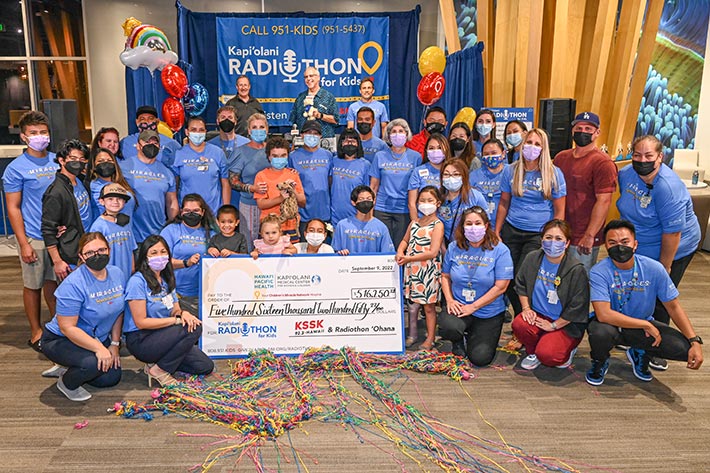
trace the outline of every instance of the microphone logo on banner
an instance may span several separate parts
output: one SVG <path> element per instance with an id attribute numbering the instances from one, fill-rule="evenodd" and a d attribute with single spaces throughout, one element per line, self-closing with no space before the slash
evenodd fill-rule
<path id="1" fill-rule="evenodd" d="M 301 70 L 301 63 L 297 61 L 295 51 L 288 49 L 284 53 L 283 58 L 283 62 L 278 66 L 280 71 L 282 75 L 286 77 L 282 82 L 293 83 L 299 82 L 294 78 L 299 75 Z"/>

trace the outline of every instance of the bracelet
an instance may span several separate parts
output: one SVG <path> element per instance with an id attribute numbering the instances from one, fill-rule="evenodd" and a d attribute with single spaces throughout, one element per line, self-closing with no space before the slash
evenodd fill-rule
<path id="1" fill-rule="evenodd" d="M 110 345 L 113 346 L 118 346 L 116 347 L 120 346 L 120 341 L 117 341 L 111 340 Z"/>
<path id="2" fill-rule="evenodd" d="M 557 330 L 557 326 L 556 321 L 554 321 L 551 323 L 551 327 L 553 330 Z"/>
<path id="3" fill-rule="evenodd" d="M 184 267 L 187 268 L 189 267 L 189 258 L 187 258 L 182 260 Z"/>

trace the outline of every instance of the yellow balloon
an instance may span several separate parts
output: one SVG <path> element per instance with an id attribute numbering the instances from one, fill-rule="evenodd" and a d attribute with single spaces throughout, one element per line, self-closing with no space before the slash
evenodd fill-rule
<path id="1" fill-rule="evenodd" d="M 446 64 L 446 58 L 442 49 L 435 46 L 430 46 L 424 50 L 420 56 L 418 65 L 420 73 L 422 77 L 432 72 L 437 72 L 443 74 Z"/>
<path id="2" fill-rule="evenodd" d="M 464 107 L 458 111 L 451 123 L 454 124 L 459 122 L 463 122 L 467 124 L 471 130 L 473 130 L 475 121 L 477 116 L 475 110 L 470 107 Z"/>
<path id="3" fill-rule="evenodd" d="M 173 138 L 173 133 L 172 131 L 165 122 L 161 121 L 159 121 L 157 129 L 159 133 L 170 138 Z"/>

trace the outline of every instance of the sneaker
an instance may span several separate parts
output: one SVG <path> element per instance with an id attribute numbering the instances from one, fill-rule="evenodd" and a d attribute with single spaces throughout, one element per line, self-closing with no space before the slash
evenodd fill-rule
<path id="1" fill-rule="evenodd" d="M 591 359 L 592 364 L 591 368 L 587 372 L 585 378 L 590 385 L 597 386 L 601 385 L 604 381 L 605 376 L 608 370 L 609 364 L 609 360 L 601 361 Z"/>
<path id="2" fill-rule="evenodd" d="M 505 314 L 504 315 L 504 323 L 511 323 L 514 317 L 510 310 L 506 310 Z"/>
<path id="3" fill-rule="evenodd" d="M 615 348 L 621 351 L 627 351 L 630 347 L 631 346 L 620 344 L 616 345 L 615 344 Z"/>
<path id="4" fill-rule="evenodd" d="M 63 366 L 58 364 L 54 364 L 50 369 L 44 370 L 41 374 L 42 377 L 51 378 L 58 378 L 62 376 L 67 370 L 67 368 Z"/>
<path id="5" fill-rule="evenodd" d="M 568 359 L 562 364 L 555 366 L 558 368 L 564 369 L 569 367 L 572 363 L 575 355 L 577 351 L 577 348 L 574 348 L 571 352 Z"/>
<path id="6" fill-rule="evenodd" d="M 540 362 L 535 354 L 531 354 L 527 356 L 526 356 L 521 363 L 521 368 L 527 370 L 533 370 L 537 368 L 540 364 Z"/>
<path id="7" fill-rule="evenodd" d="M 64 385 L 63 380 L 63 376 L 60 376 L 57 382 L 57 387 L 69 400 L 74 401 L 85 401 L 91 398 L 92 396 L 88 391 L 81 386 L 73 390 L 71 390 Z"/>
<path id="8" fill-rule="evenodd" d="M 646 382 L 650 382 L 653 378 L 653 377 L 648 368 L 649 364 L 649 357 L 644 350 L 631 348 L 626 353 L 628 358 L 632 365 L 634 375 L 640 380 Z"/>
<path id="9" fill-rule="evenodd" d="M 463 340 L 461 340 L 456 342 L 452 342 L 452 354 L 457 355 L 455 356 L 464 357 L 465 359 L 466 355 L 465 344 Z"/>
<path id="10" fill-rule="evenodd" d="M 668 369 L 668 364 L 666 360 L 662 358 L 656 357 L 650 357 L 649 363 L 649 367 L 655 370 L 660 371 L 664 371 Z"/>

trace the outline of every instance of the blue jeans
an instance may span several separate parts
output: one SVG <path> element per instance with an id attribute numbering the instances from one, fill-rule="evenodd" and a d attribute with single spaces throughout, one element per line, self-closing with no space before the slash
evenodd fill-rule
<path id="1" fill-rule="evenodd" d="M 573 255 L 578 261 L 582 263 L 587 273 L 588 274 L 597 261 L 600 247 L 593 247 L 589 255 L 583 254 L 578 251 L 578 246 L 573 246 L 571 245 L 568 250 L 569 254 Z"/>

